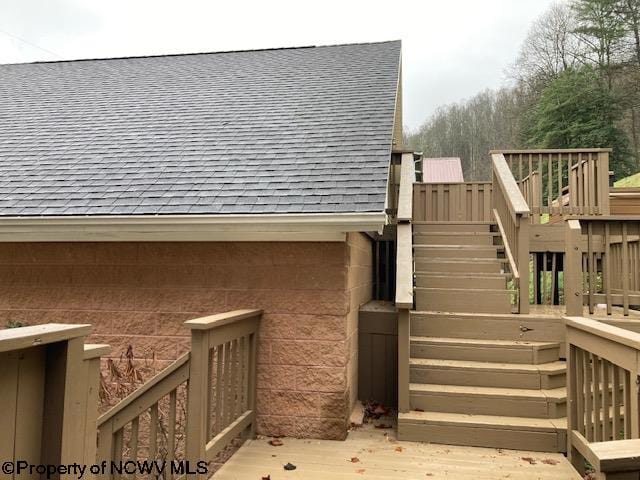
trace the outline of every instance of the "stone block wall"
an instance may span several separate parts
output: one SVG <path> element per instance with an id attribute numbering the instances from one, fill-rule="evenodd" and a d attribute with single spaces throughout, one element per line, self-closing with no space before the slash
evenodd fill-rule
<path id="1" fill-rule="evenodd" d="M 131 346 L 137 359 L 154 360 L 159 367 L 166 366 L 189 349 L 188 331 L 181 325 L 188 319 L 243 308 L 260 308 L 264 310 L 260 334 L 258 376 L 258 430 L 261 434 L 321 438 L 345 438 L 349 412 L 357 396 L 357 309 L 371 297 L 371 248 L 366 236 L 352 233 L 346 242 L 214 242 L 58 243 L 0 244 L 0 324 L 89 323 L 94 327 L 88 342 L 111 344 L 113 357 L 118 358 Z"/>

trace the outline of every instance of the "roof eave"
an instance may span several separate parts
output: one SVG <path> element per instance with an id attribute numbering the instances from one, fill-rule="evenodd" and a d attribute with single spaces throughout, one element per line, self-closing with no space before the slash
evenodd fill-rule
<path id="1" fill-rule="evenodd" d="M 209 215 L 132 215 L 21 217 L 0 217 L 0 242 L 19 242 L 142 241 L 343 241 L 347 232 L 381 232 L 387 221 L 387 215 L 383 212 L 346 213 Z"/>

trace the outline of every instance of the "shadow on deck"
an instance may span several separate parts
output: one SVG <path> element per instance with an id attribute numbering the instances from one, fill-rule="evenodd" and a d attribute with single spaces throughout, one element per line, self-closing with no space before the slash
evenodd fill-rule
<path id="1" fill-rule="evenodd" d="M 448 478 L 482 480 L 506 479 L 515 480 L 546 479 L 577 480 L 581 478 L 562 454 L 519 451 L 515 450 L 453 446 L 414 442 L 397 441 L 394 429 L 376 429 L 371 423 L 350 432 L 345 441 L 282 439 L 283 445 L 275 447 L 269 444 L 269 438 L 261 438 L 247 441 L 213 477 L 214 480 L 252 480 L 268 478 L 272 480 L 287 479 L 334 479 L 338 480 L 357 479 L 403 479 Z M 283 470 L 286 463 L 294 464 L 297 469 L 290 471 Z"/>

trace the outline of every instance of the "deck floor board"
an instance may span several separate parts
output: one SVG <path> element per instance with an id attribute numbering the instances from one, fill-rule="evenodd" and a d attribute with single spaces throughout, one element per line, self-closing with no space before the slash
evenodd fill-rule
<path id="1" fill-rule="evenodd" d="M 350 432 L 346 442 L 283 438 L 283 446 L 270 446 L 267 439 L 248 440 L 214 476 L 212 480 L 258 480 L 268 477 L 272 480 L 289 479 L 327 479 L 348 480 L 365 478 L 374 480 L 444 478 L 466 480 L 493 480 L 497 479 L 524 480 L 538 479 L 577 480 L 581 478 L 562 454 L 486 448 L 465 447 L 397 441 L 393 430 L 380 430 L 368 425 Z M 283 467 L 287 462 L 297 466 L 295 470 L 285 471 Z"/>

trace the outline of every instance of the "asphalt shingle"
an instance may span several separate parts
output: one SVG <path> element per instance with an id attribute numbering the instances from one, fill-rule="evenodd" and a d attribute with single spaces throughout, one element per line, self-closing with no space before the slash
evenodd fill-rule
<path id="1" fill-rule="evenodd" d="M 117 215 L 354 212 L 378 212 L 383 211 L 392 135 L 400 56 L 400 42 L 238 52 L 4 65 L 0 65 L 0 215 Z"/>

